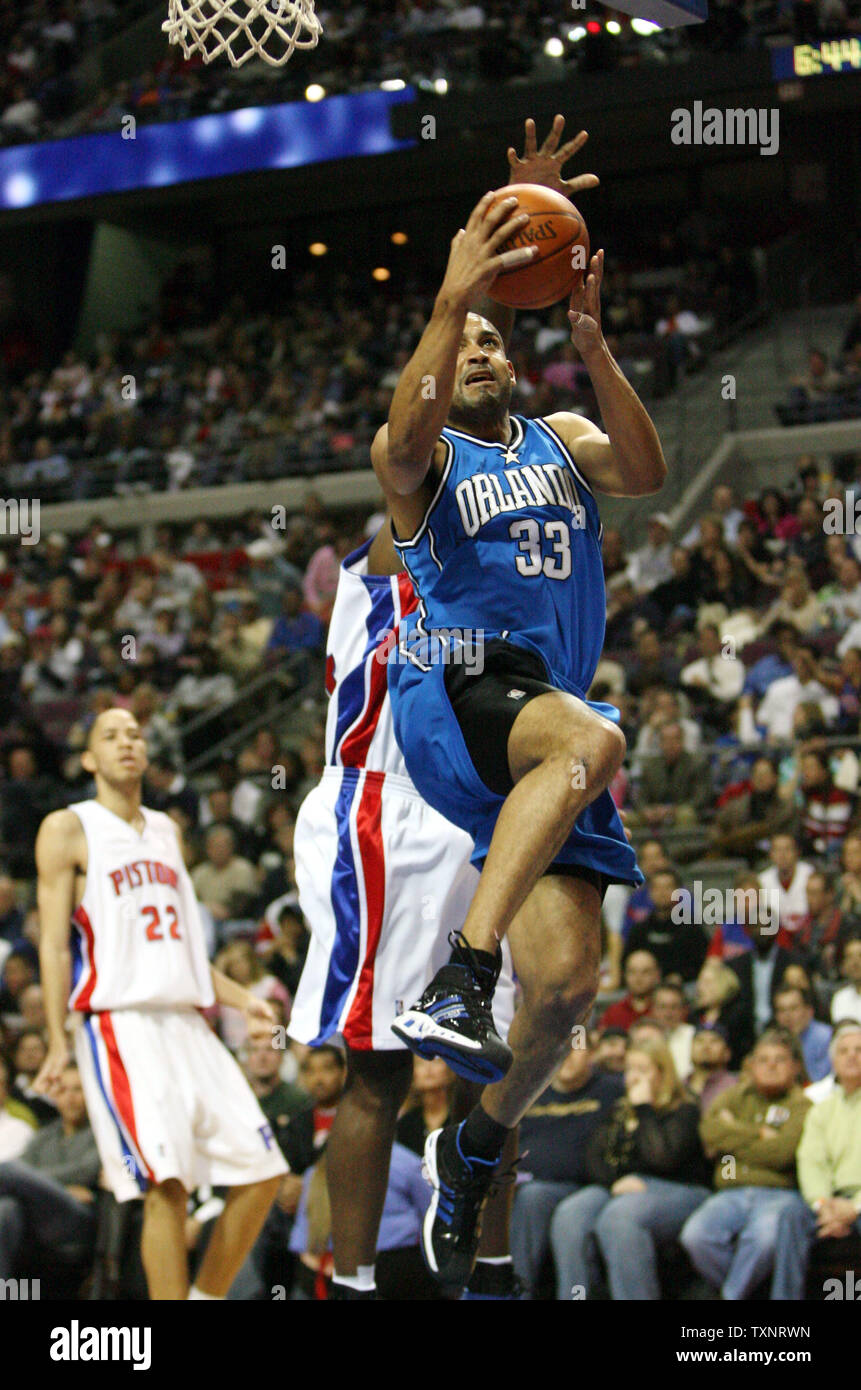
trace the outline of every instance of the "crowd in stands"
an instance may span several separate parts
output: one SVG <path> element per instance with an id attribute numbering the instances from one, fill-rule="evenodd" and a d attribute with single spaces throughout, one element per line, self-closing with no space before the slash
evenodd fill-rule
<path id="1" fill-rule="evenodd" d="M 638 840 L 646 882 L 639 890 L 607 890 L 604 995 L 593 1023 L 523 1125 L 528 1158 L 515 1200 L 513 1246 L 518 1273 L 533 1296 L 658 1298 L 676 1277 L 733 1298 L 802 1296 L 810 1250 L 821 1288 L 830 1252 L 850 1249 L 861 1203 L 861 1117 L 861 817 L 858 813 L 861 573 L 853 538 L 823 536 L 820 512 L 830 482 L 816 461 L 804 459 L 795 489 L 740 501 L 722 484 L 695 526 L 673 544 L 667 517 L 655 514 L 645 544 L 629 556 L 617 531 L 604 537 L 612 612 L 606 652 L 593 689 L 620 705 L 632 755 L 613 790 Z M 89 793 L 78 758 L 91 719 L 111 702 L 132 708 L 147 733 L 152 760 L 144 795 L 182 823 L 211 953 L 225 972 L 270 1000 L 286 1021 L 308 940 L 295 897 L 292 850 L 294 813 L 323 762 L 320 663 L 339 561 L 380 518 L 329 516 L 312 492 L 281 534 L 263 514 L 217 530 L 201 520 L 182 538 L 164 527 L 145 558 L 96 524 L 72 541 L 58 534 L 15 553 L 0 619 L 4 777 L 0 785 L 0 1012 L 7 1072 L 0 1123 L 0 1248 L 15 1251 L 35 1228 L 45 1247 L 62 1241 L 75 1272 L 95 1237 L 97 1177 L 73 1068 L 56 1111 L 29 1089 L 45 1052 L 33 890 L 35 830 L 45 812 Z M 222 1007 L 211 1020 L 271 1107 L 292 1171 L 232 1297 L 257 1298 L 280 1286 L 300 1297 L 322 1297 L 332 1265 L 315 1218 L 321 1180 L 313 1136 L 328 1125 L 344 1072 L 337 1050 L 303 1058 L 301 1049 L 247 1048 L 242 1018 Z M 450 1103 L 450 1076 L 430 1063 L 404 1121 L 390 1188 L 392 1268 L 416 1297 L 433 1297 L 414 1250 L 423 1194 L 418 1169 L 423 1135 Z M 185 723 L 200 710 L 214 721 L 242 684 L 286 657 L 299 705 L 197 776 L 187 776 Z M 202 1252 L 220 1195 L 203 1192 L 189 1213 L 194 1249 Z M 67 723 L 53 726 L 59 699 Z"/>
<path id="2" fill-rule="evenodd" d="M 429 85 L 441 81 L 460 87 L 485 82 L 557 80 L 573 70 L 592 72 L 681 61 L 704 51 L 729 52 L 761 45 L 768 39 L 803 42 L 856 32 L 861 24 L 858 0 L 813 0 L 808 4 L 777 0 L 734 0 L 716 7 L 707 24 L 640 37 L 630 28 L 628 16 L 619 14 L 620 33 L 612 34 L 605 28 L 606 10 L 584 6 L 572 13 L 568 0 L 486 0 L 465 4 L 458 0 L 374 0 L 374 4 L 330 4 L 325 0 L 317 5 L 326 35 L 314 53 L 314 79 L 332 93 L 360 90 L 394 78 Z M 144 6 L 103 0 L 26 0 L 6 0 L 0 8 L 0 33 L 6 55 L 0 79 L 0 140 L 11 145 L 44 137 L 118 129 L 122 117 L 130 115 L 143 122 L 176 120 L 244 105 L 297 99 L 310 79 L 308 66 L 297 60 L 275 70 L 254 63 L 234 73 L 223 63 L 205 67 L 200 60 L 184 62 L 179 49 L 167 49 L 156 65 L 96 92 L 77 70 L 78 61 L 111 34 L 132 25 Z M 558 40 L 562 52 L 546 53 L 547 40 Z M 586 21 L 598 19 L 601 26 L 589 31 Z"/>
<path id="3" fill-rule="evenodd" d="M 619 706 L 630 755 L 612 790 L 636 839 L 646 881 L 637 891 L 608 888 L 603 996 L 584 1035 L 524 1124 L 525 1172 L 515 1197 L 514 1254 L 520 1276 L 534 1296 L 657 1298 L 674 1282 L 698 1279 L 725 1298 L 794 1297 L 823 1287 L 823 1272 L 857 1239 L 861 1193 L 861 806 L 861 541 L 823 528 L 824 503 L 861 478 L 857 460 L 840 460 L 840 483 L 829 461 L 803 457 L 790 484 L 745 497 L 721 482 L 692 526 L 675 537 L 669 516 L 655 511 L 639 548 L 608 526 L 603 540 L 609 617 L 605 652 L 590 694 Z M 142 555 L 132 532 L 113 536 L 99 519 L 84 533 L 7 546 L 0 582 L 0 1052 L 0 1279 L 26 1250 L 63 1250 L 79 1283 L 105 1199 L 99 1192 L 73 1068 L 55 1111 L 31 1089 L 45 1051 L 32 848 L 45 813 L 92 793 L 79 757 L 93 718 L 112 703 L 131 708 L 146 733 L 151 757 L 144 799 L 181 823 L 212 956 L 225 972 L 267 998 L 286 1023 L 308 936 L 296 903 L 292 850 L 296 808 L 323 771 L 323 656 L 339 561 L 381 522 L 380 515 L 329 513 L 312 491 L 299 512 L 161 529 Z M 222 1008 L 211 1021 L 240 1058 L 290 1158 L 291 1172 L 234 1296 L 323 1296 L 331 1268 L 318 1157 L 344 1075 L 338 1049 L 248 1048 L 241 1018 Z M 431 1297 L 414 1248 L 423 1205 L 418 1170 L 422 1135 L 451 1102 L 446 1073 L 417 1071 L 415 1105 L 404 1117 L 385 1226 L 395 1286 Z M 257 724 L 240 742 L 206 755 L 243 721 L 223 712 L 257 680 L 291 702 L 271 714 L 256 689 L 241 710 Z M 220 1195 L 200 1192 L 190 1213 L 190 1247 L 202 1252 Z M 238 313 L 220 326 L 224 342 L 242 338 Z M 565 340 L 550 318 L 548 351 Z M 202 365 L 199 390 L 216 366 Z"/>
<path id="4" fill-rule="evenodd" d="M 786 426 L 824 422 L 858 417 L 861 412 L 861 294 L 855 300 L 855 310 L 845 332 L 837 360 L 831 364 L 827 355 L 820 347 L 811 347 L 808 352 L 807 369 L 792 380 L 787 400 L 775 407 L 780 423 Z"/>
<path id="5" fill-rule="evenodd" d="M 226 303 L 216 294 L 205 263 L 182 265 L 164 281 L 158 311 L 135 332 L 102 334 L 91 353 L 65 352 L 59 361 L 47 360 L 12 286 L 0 276 L 0 465 L 8 491 L 50 502 L 231 483 L 367 467 L 370 442 L 433 305 L 427 282 L 408 277 L 367 293 L 358 278 L 309 270 L 278 286 L 284 306 L 261 308 L 237 295 Z M 647 400 L 670 392 L 681 370 L 694 371 L 705 362 L 713 342 L 758 301 L 751 253 L 722 246 L 720 217 L 707 228 L 694 217 L 660 239 L 657 271 L 645 275 L 612 261 L 605 277 L 603 313 L 608 342 L 628 376 Z M 570 340 L 565 304 L 544 315 L 521 314 L 511 348 L 518 379 L 514 409 L 531 416 L 572 408 L 594 419 L 598 411 L 590 380 Z M 696 310 L 697 331 L 679 321 L 679 301 Z"/>

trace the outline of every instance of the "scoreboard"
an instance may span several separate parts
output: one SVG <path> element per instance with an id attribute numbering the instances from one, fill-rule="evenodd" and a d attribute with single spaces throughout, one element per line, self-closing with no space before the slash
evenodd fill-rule
<path id="1" fill-rule="evenodd" d="M 817 43 L 776 47 L 771 50 L 772 75 L 774 79 L 779 80 L 861 71 L 861 39 L 854 37 L 822 40 Z"/>

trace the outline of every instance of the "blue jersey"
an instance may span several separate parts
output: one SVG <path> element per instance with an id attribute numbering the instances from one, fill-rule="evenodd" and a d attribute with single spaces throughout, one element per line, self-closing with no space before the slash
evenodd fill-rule
<path id="1" fill-rule="evenodd" d="M 449 427 L 441 432 L 446 454 L 440 483 L 420 528 L 411 540 L 394 542 L 420 598 L 419 610 L 405 625 L 405 636 L 411 641 L 436 632 L 462 632 L 478 643 L 500 635 L 541 655 L 555 683 L 582 697 L 591 683 L 604 645 L 605 594 L 601 552 L 602 527 L 594 494 L 556 432 L 544 421 L 512 417 L 511 444 L 488 443 Z"/>

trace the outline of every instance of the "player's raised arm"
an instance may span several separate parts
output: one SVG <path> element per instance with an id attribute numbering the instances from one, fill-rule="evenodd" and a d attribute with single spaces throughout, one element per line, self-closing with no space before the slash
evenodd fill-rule
<path id="1" fill-rule="evenodd" d="M 572 294 L 569 315 L 573 340 L 588 371 L 595 390 L 606 434 L 588 420 L 573 414 L 559 414 L 548 417 L 548 422 L 562 438 L 582 472 L 599 490 L 611 495 L 632 497 L 652 494 L 660 490 L 666 478 L 667 470 L 658 434 L 644 406 L 609 351 L 601 329 L 600 306 L 600 286 L 603 273 L 604 253 L 599 250 L 591 259 L 586 283 Z"/>
<path id="2" fill-rule="evenodd" d="M 566 163 L 583 148 L 589 137 L 585 129 L 561 145 L 566 119 L 558 113 L 545 140 L 538 147 L 535 122 L 531 117 L 525 120 L 523 155 L 518 155 L 514 147 L 508 148 L 509 185 L 531 184 L 546 187 L 570 197 L 599 186 L 600 179 L 593 173 L 580 174 L 567 179 L 563 177 L 563 170 Z M 491 322 L 500 334 L 507 353 L 510 344 L 515 320 L 515 310 L 494 300 L 488 293 L 481 293 L 471 305 L 472 311 Z"/>
<path id="3" fill-rule="evenodd" d="M 42 823 L 36 840 L 37 894 L 40 928 L 39 950 L 41 979 L 48 1036 L 48 1053 L 34 1084 L 34 1090 L 47 1093 L 56 1088 L 68 1060 L 65 1026 L 71 978 L 70 939 L 70 920 L 74 907 L 75 877 L 85 843 L 81 822 L 73 811 L 61 810 L 49 814 Z"/>
<path id="4" fill-rule="evenodd" d="M 372 447 L 372 463 L 384 489 L 389 498 L 409 496 L 420 488 L 426 477 L 439 436 L 449 411 L 454 388 L 457 359 L 467 315 L 474 300 L 490 286 L 498 273 L 527 264 L 536 254 L 531 246 L 503 252 L 499 248 L 529 220 L 526 214 L 518 214 L 516 197 L 503 199 L 491 210 L 495 192 L 489 192 L 475 207 L 466 226 L 454 236 L 444 281 L 436 299 L 432 316 L 412 357 L 402 373 L 391 404 L 388 424 L 379 432 Z"/>

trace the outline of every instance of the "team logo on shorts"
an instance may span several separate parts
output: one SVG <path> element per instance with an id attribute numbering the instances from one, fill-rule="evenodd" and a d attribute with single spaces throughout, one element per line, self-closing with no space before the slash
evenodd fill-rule
<path id="1" fill-rule="evenodd" d="M 512 689 L 507 693 L 507 698 L 515 699 L 519 699 L 524 697 L 526 693 L 524 690 Z"/>

